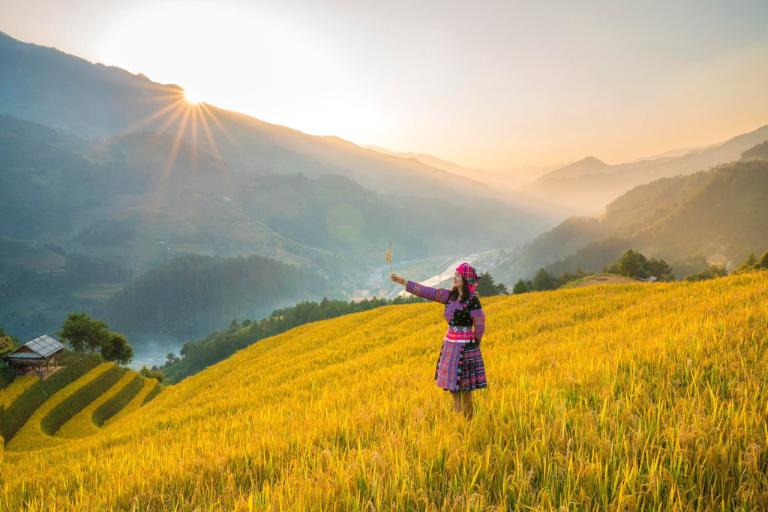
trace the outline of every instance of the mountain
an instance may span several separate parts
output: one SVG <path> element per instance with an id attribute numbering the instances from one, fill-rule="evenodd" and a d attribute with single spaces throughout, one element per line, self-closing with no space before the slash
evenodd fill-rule
<path id="1" fill-rule="evenodd" d="M 541 175 L 551 171 L 551 167 L 536 167 L 532 166 L 493 171 L 470 168 L 424 153 L 395 152 L 375 145 L 366 145 L 365 147 L 383 154 L 417 161 L 434 168 L 440 169 L 484 184 L 503 194 L 516 205 L 530 212 L 535 213 L 538 217 L 551 222 L 558 222 L 567 216 L 573 214 L 574 210 L 542 198 L 533 197 L 520 192 L 520 187 L 532 181 Z"/>
<path id="2" fill-rule="evenodd" d="M 97 144 L 6 115 L 0 115 L 0 149 L 6 157 L 0 164 L 0 199 L 7 213 L 0 221 L 1 235 L 38 240 L 52 240 L 92 254 L 110 255 L 140 272 L 171 255 L 192 252 L 228 255 L 246 255 L 254 252 L 335 271 L 332 253 L 339 253 L 345 258 L 378 255 L 386 240 L 395 240 L 401 258 L 414 258 L 455 249 L 456 215 L 470 224 L 483 225 L 483 230 L 466 229 L 461 238 L 475 250 L 513 244 L 522 233 L 532 234 L 536 228 L 525 224 L 515 211 L 488 200 L 473 205 L 430 198 L 376 193 L 339 174 L 329 174 L 312 177 L 302 174 L 250 173 L 230 168 L 226 162 L 183 143 L 176 144 L 170 135 L 142 132 L 116 136 Z M 171 165 L 165 164 L 175 145 L 177 154 Z"/>
<path id="3" fill-rule="evenodd" d="M 528 194 L 562 204 L 588 214 L 599 214 L 609 202 L 635 187 L 662 178 L 689 174 L 708 169 L 714 166 L 739 159 L 743 152 L 768 139 L 768 126 L 764 126 L 756 130 L 734 137 L 727 141 L 690 151 L 680 156 L 667 156 L 614 165 L 606 165 L 596 159 L 586 159 L 543 176 L 520 190 Z"/>
<path id="4" fill-rule="evenodd" d="M 759 252 L 768 248 L 768 219 L 763 210 L 768 201 L 768 160 L 742 158 L 741 160 L 721 165 L 711 170 L 670 178 L 663 178 L 635 188 L 610 203 L 601 218 L 570 218 L 512 254 L 509 259 L 492 271 L 493 275 L 508 282 L 532 276 L 537 269 L 543 267 L 555 273 L 566 271 L 573 272 L 579 267 L 587 271 L 597 271 L 627 249 L 635 247 L 649 256 L 660 257 L 672 262 L 696 256 L 733 265 L 743 260 L 752 251 Z M 761 150 L 762 145 L 745 151 L 743 155 L 755 155 Z"/>
<path id="5" fill-rule="evenodd" d="M 768 328 L 768 271 L 701 282 L 599 286 L 482 299 L 488 320 L 482 347 L 490 389 L 475 394 L 477 412 L 471 423 L 451 411 L 450 397 L 434 385 L 434 367 L 444 326 L 439 305 L 432 303 L 390 306 L 305 325 L 263 340 L 161 392 L 149 402 L 71 440 L 28 421 L 21 429 L 29 434 L 6 440 L 0 501 L 4 510 L 44 509 L 55 502 L 57 510 L 332 510 L 424 510 L 554 508 L 566 499 L 573 509 L 618 509 L 631 502 L 645 510 L 684 509 L 714 510 L 726 503 L 739 510 L 760 510 L 762 495 L 744 489 L 760 489 L 764 482 L 765 416 L 754 412 L 768 409 L 768 395 L 763 391 L 768 372 L 764 358 Z M 71 400 L 70 414 L 88 407 L 80 381 L 68 390 L 81 400 Z M 63 389 L 47 399 L 49 411 L 67 395 Z"/>
<path id="6" fill-rule="evenodd" d="M 251 173 L 303 174 L 312 177 L 339 173 L 363 186 L 380 193 L 403 193 L 446 200 L 460 190 L 471 202 L 498 201 L 500 207 L 521 208 L 511 194 L 502 194 L 485 184 L 426 165 L 416 160 L 384 155 L 335 137 L 313 136 L 286 127 L 270 124 L 240 113 L 217 108 L 209 104 L 191 105 L 184 99 L 183 88 L 173 84 L 164 85 L 152 82 L 144 75 L 135 75 L 116 67 L 94 64 L 51 48 L 20 42 L 0 32 L 0 65 L 6 77 L 0 84 L 0 111 L 28 121 L 72 133 L 89 140 L 104 140 L 115 135 L 138 131 L 166 133 L 185 141 L 194 149 L 200 148 L 222 160 L 231 169 Z M 523 224 L 537 225 L 537 218 L 523 211 L 517 211 Z"/>
<path id="7" fill-rule="evenodd" d="M 298 266 L 333 280 L 326 292 L 331 296 L 367 286 L 373 268 L 382 266 L 384 248 L 393 239 L 396 262 L 456 251 L 456 216 L 468 225 L 484 226 L 482 230 L 466 229 L 460 240 L 474 251 L 511 245 L 521 233 L 535 233 L 535 227 L 525 225 L 515 211 L 488 200 L 476 205 L 458 204 L 438 199 L 376 193 L 343 176 L 334 173 L 311 177 L 301 174 L 253 173 L 231 166 L 221 159 L 164 133 L 138 132 L 116 135 L 103 141 L 92 141 L 7 115 L 0 115 L 0 189 L 0 236 L 12 250 L 0 254 L 0 324 L 23 339 L 59 327 L 68 309 L 97 313 L 100 302 L 149 270 L 189 253 L 234 257 L 256 254 Z M 274 295 L 274 303 L 259 306 L 267 313 L 285 302 Z M 209 317 L 200 318 L 206 332 L 195 331 L 195 337 L 213 329 Z M 216 313 L 227 322 L 240 314 L 234 305 L 231 314 Z M 113 327 L 130 331 L 132 326 L 119 324 Z M 171 332 L 157 332 L 158 337 L 167 338 Z M 296 299 L 316 297 L 310 294 Z"/>
<path id="8" fill-rule="evenodd" d="M 743 152 L 741 159 L 746 160 L 757 159 L 768 160 L 768 139 L 762 143 L 755 146 L 747 151 Z"/>
<path id="9" fill-rule="evenodd" d="M 364 145 L 363 147 L 385 154 L 405 158 L 415 159 L 427 165 L 488 184 L 500 185 L 513 188 L 528 183 L 558 167 L 559 166 L 525 166 L 493 171 L 468 167 L 425 153 L 397 152 L 375 145 Z"/>
<path id="10" fill-rule="evenodd" d="M 570 217 L 544 234 L 540 235 L 526 245 L 512 252 L 506 259 L 499 262 L 491 271 L 495 279 L 511 285 L 521 278 L 529 278 L 540 268 L 553 263 L 568 255 L 581 249 L 593 242 L 607 236 L 607 232 L 598 219 L 586 217 Z"/>
<path id="11" fill-rule="evenodd" d="M 593 156 L 588 156 L 578 161 L 552 171 L 540 177 L 537 181 L 548 181 L 552 180 L 578 178 L 584 176 L 605 172 L 611 167 Z"/>

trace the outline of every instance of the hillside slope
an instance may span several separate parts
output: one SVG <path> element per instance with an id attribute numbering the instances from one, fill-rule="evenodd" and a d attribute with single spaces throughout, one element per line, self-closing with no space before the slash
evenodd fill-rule
<path id="1" fill-rule="evenodd" d="M 587 271 L 598 271 L 629 248 L 639 249 L 649 256 L 660 257 L 671 263 L 694 256 L 725 262 L 730 267 L 743 261 L 750 252 L 762 253 L 767 248 L 768 218 L 763 208 L 768 201 L 768 160 L 744 159 L 693 174 L 661 179 L 632 189 L 609 204 L 601 218 L 570 218 L 515 252 L 491 272 L 501 280 L 510 283 L 520 278 L 530 278 L 541 266 L 552 272 L 575 271 L 579 267 Z"/>
<path id="2" fill-rule="evenodd" d="M 482 299 L 488 320 L 483 346 L 490 388 L 476 394 L 478 413 L 470 425 L 450 410 L 448 395 L 433 385 L 434 365 L 444 325 L 440 307 L 434 303 L 393 306 L 305 325 L 252 346 L 165 391 L 126 422 L 118 420 L 98 435 L 44 452 L 6 452 L 0 496 L 0 509 L 57 510 L 112 509 L 184 509 L 403 510 L 408 509 L 555 508 L 567 504 L 581 509 L 630 508 L 643 509 L 755 509 L 765 505 L 768 452 L 765 436 L 768 397 L 763 390 L 768 373 L 768 273 L 755 273 L 703 282 L 601 286 Z"/>
<path id="3" fill-rule="evenodd" d="M 245 171 L 253 175 L 266 173 L 291 174 L 301 172 L 310 177 L 332 174 L 341 174 L 365 187 L 381 193 L 399 193 L 407 182 L 411 194 L 435 198 L 449 197 L 457 192 L 477 198 L 493 198 L 509 206 L 521 206 L 512 193 L 500 193 L 491 186 L 425 164 L 416 160 L 385 155 L 333 136 L 314 136 L 287 127 L 271 124 L 241 113 L 202 104 L 195 113 L 184 97 L 182 88 L 174 84 L 159 84 L 140 74 L 135 75 L 121 68 L 91 62 L 55 49 L 19 41 L 0 31 L 0 65 L 6 76 L 0 84 L 0 111 L 33 122 L 74 133 L 86 139 L 104 139 L 118 134 L 139 131 L 165 132 L 217 154 L 233 169 Z M 538 221 L 535 217 L 519 212 L 521 229 Z"/>

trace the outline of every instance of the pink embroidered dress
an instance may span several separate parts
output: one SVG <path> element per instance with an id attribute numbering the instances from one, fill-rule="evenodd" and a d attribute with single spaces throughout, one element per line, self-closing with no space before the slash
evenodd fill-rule
<path id="1" fill-rule="evenodd" d="M 420 297 L 440 303 L 445 305 L 444 314 L 448 324 L 435 371 L 436 384 L 442 389 L 452 391 L 462 391 L 473 390 L 487 387 L 483 358 L 479 348 L 485 327 L 485 316 L 477 295 L 473 292 L 463 301 L 449 299 L 450 290 L 433 288 L 408 280 L 406 286 L 406 291 Z"/>

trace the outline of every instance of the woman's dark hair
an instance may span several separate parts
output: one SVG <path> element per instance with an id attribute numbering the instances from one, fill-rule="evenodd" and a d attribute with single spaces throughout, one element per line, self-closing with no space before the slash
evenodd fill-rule
<path id="1" fill-rule="evenodd" d="M 468 299 L 470 294 L 467 280 L 461 275 L 462 283 L 462 296 L 464 300 Z M 449 295 L 449 300 L 454 300 L 458 298 L 459 294 L 459 289 L 454 286 Z"/>

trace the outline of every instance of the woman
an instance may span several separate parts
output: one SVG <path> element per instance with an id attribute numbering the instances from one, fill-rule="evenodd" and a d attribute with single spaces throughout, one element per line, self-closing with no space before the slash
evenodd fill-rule
<path id="1" fill-rule="evenodd" d="M 475 293 L 478 278 L 474 268 L 465 262 L 456 268 L 452 290 L 432 288 L 404 278 L 394 273 L 389 277 L 395 282 L 405 285 L 406 291 L 423 298 L 445 304 L 445 317 L 448 322 L 448 327 L 436 366 L 435 377 L 438 386 L 452 393 L 455 412 L 463 412 L 467 419 L 471 419 L 474 413 L 471 391 L 487 387 L 484 365 L 480 347 L 485 325 L 485 316 L 478 297 Z"/>

